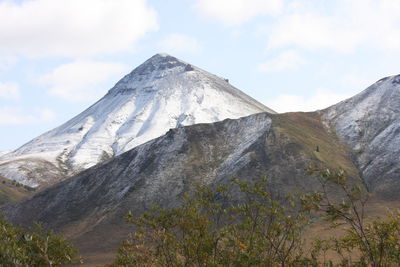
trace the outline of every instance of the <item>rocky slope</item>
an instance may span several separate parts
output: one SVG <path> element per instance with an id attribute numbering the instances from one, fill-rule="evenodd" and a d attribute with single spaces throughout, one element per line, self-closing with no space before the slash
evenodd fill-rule
<path id="1" fill-rule="evenodd" d="M 46 185 L 53 184 L 65 178 L 131 149 L 150 140 L 165 134 L 169 129 L 193 124 L 219 121 L 228 118 L 237 118 L 260 112 L 274 112 L 229 84 L 228 81 L 166 54 L 157 54 L 132 71 L 117 83 L 102 99 L 74 118 L 59 127 L 40 136 L 14 151 L 0 157 L 0 174 L 6 177 L 31 186 Z"/>
<path id="2" fill-rule="evenodd" d="M 339 103 L 321 112 L 325 121 L 345 144 L 349 146 L 352 150 L 354 159 L 359 169 L 361 176 L 369 190 L 379 195 L 384 198 L 399 199 L 400 181 L 400 74 L 396 76 L 388 77 L 380 80 L 357 95 L 349 99 Z"/>
<path id="3" fill-rule="evenodd" d="M 347 151 L 334 136 L 325 130 L 318 114 L 312 113 L 295 113 L 279 115 L 261 113 L 234 120 L 230 120 L 209 124 L 199 124 L 170 130 L 166 135 L 139 146 L 101 165 L 96 166 L 39 193 L 19 204 L 8 206 L 6 210 L 8 218 L 15 223 L 28 225 L 33 221 L 43 222 L 46 226 L 63 232 L 79 246 L 85 256 L 94 253 L 105 253 L 114 251 L 131 229 L 123 220 L 123 216 L 129 211 L 139 213 L 154 204 L 173 206 L 177 204 L 179 196 L 194 183 L 207 184 L 226 183 L 234 176 L 245 181 L 249 181 L 267 176 L 270 180 L 271 190 L 280 194 L 302 192 L 315 188 L 317 182 L 306 174 L 306 168 L 309 164 L 324 162 L 333 167 L 342 166 L 351 174 L 357 175 L 357 171 L 352 163 Z M 319 145 L 319 153 L 315 150 Z"/>

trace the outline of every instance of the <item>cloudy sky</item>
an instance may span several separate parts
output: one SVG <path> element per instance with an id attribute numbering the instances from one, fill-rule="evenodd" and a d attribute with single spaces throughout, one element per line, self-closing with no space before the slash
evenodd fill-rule
<path id="1" fill-rule="evenodd" d="M 0 150 L 14 149 L 38 135 L 59 125 L 85 109 L 103 95 L 124 75 L 156 53 L 166 52 L 216 74 L 228 78 L 232 84 L 253 97 L 279 112 L 296 111 L 307 111 L 324 108 L 359 92 L 380 78 L 400 73 L 400 1 L 394 0 L 178 0 L 0 0 Z"/>

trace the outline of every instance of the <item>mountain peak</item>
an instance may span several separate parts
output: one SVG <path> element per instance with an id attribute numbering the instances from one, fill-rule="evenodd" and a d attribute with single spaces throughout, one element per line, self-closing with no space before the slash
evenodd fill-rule
<path id="1" fill-rule="evenodd" d="M 326 109 L 328 115 L 331 119 L 343 113 L 350 112 L 354 114 L 354 116 L 363 116 L 367 114 L 380 114 L 388 112 L 388 113 L 393 114 L 396 112 L 400 112 L 400 108 L 398 104 L 400 100 L 400 75 L 393 75 L 381 79 L 376 82 L 361 92 L 354 96 L 330 107 Z"/>
<path id="2" fill-rule="evenodd" d="M 152 59 L 163 60 L 170 60 L 172 59 L 178 61 L 183 61 L 169 54 L 165 53 L 158 53 L 154 55 L 148 60 Z"/>
<path id="3" fill-rule="evenodd" d="M 118 82 L 115 87 L 110 90 L 109 93 L 115 96 L 117 94 L 136 91 L 134 89 L 145 87 L 144 84 L 163 78 L 167 76 L 173 76 L 187 71 L 191 71 L 196 70 L 191 65 L 175 57 L 165 53 L 158 53 L 153 56 L 137 67 Z"/>
<path id="4" fill-rule="evenodd" d="M 143 65 L 148 64 L 152 64 L 156 66 L 168 64 L 173 64 L 186 65 L 187 63 L 171 55 L 164 53 L 158 53 L 156 54 L 144 62 Z"/>
<path id="5" fill-rule="evenodd" d="M 172 56 L 166 53 L 158 53 L 153 56 L 154 57 L 165 57 Z"/>
<path id="6" fill-rule="evenodd" d="M 57 128 L 35 139 L 18 149 L 0 158 L 0 175 L 33 186 L 49 183 L 88 168 L 98 163 L 120 154 L 148 141 L 164 134 L 170 129 L 194 124 L 215 122 L 229 118 L 233 119 L 257 113 L 265 112 L 276 113 L 234 87 L 226 80 L 167 54 L 156 54 L 147 60 L 123 78 L 100 100 L 79 115 Z M 37 170 L 50 169 L 52 173 L 41 173 Z M 37 177 L 36 172 L 42 176 Z"/>
<path id="7" fill-rule="evenodd" d="M 145 75 L 155 71 L 163 71 L 176 68 L 179 67 L 184 67 L 191 64 L 189 64 L 175 57 L 165 53 L 158 53 L 153 56 L 147 60 L 142 64 L 132 71 L 132 74 L 139 75 Z"/>

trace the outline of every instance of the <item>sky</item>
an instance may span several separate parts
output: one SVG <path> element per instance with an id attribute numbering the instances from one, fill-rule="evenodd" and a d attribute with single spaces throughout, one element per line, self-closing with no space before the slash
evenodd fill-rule
<path id="1" fill-rule="evenodd" d="M 325 108 L 358 93 L 381 78 L 400 73 L 400 1 L 394 0 L 146 0 L 0 0 L 0 150 L 15 149 L 35 137 L 63 123 L 81 112 L 99 99 L 121 78 L 156 53 L 167 53 L 215 74 L 229 79 L 230 83 L 252 97 L 278 112 L 301 111 L 311 111 Z"/>

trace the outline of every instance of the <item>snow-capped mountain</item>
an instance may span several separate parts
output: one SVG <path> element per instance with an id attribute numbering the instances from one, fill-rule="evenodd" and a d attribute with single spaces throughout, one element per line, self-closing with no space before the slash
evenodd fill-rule
<path id="1" fill-rule="evenodd" d="M 164 134 L 170 129 L 193 124 L 214 122 L 229 118 L 237 118 L 260 112 L 274 112 L 229 84 L 228 80 L 221 78 L 169 55 L 163 54 L 157 54 L 149 59 L 122 79 L 100 100 L 79 115 L 62 125 L 34 139 L 16 150 L 0 157 L 0 174 L 6 177 L 31 186 L 50 184 L 122 153 L 148 141 Z"/>
<path id="2" fill-rule="evenodd" d="M 335 130 L 338 137 L 344 141 L 351 149 L 364 181 L 371 191 L 379 193 L 386 198 L 398 198 L 398 190 L 400 187 L 400 133 L 400 75 L 385 78 L 378 81 L 357 95 L 347 100 L 341 102 L 323 111 L 322 110 L 323 117 Z"/>

